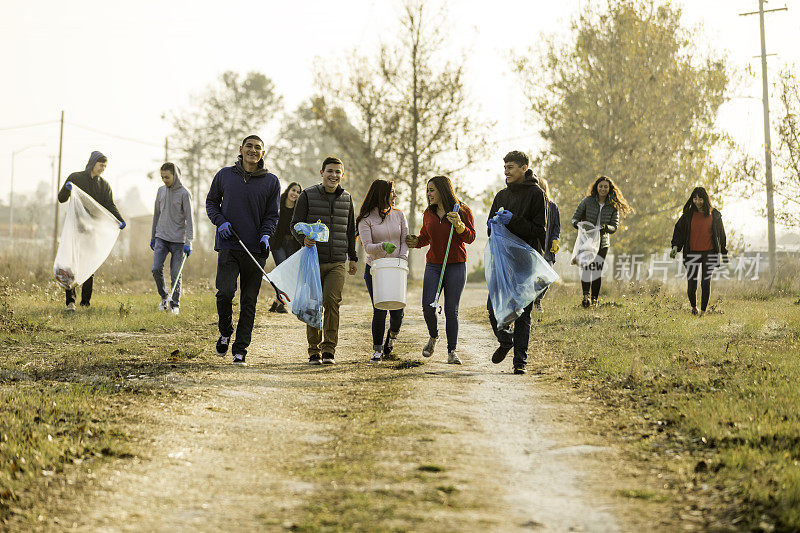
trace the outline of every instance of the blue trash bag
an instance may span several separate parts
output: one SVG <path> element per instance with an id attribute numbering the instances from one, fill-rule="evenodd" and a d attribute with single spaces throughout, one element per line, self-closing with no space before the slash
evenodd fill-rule
<path id="1" fill-rule="evenodd" d="M 269 280 L 288 296 L 292 313 L 296 315 L 300 320 L 317 329 L 322 329 L 323 297 L 317 248 L 304 246 L 293 254 L 268 274 Z"/>
<path id="2" fill-rule="evenodd" d="M 494 216 L 489 222 L 491 234 L 484 251 L 485 274 L 492 306 L 499 329 L 505 329 L 517 319 L 528 305 L 551 284 L 559 279 L 558 275 L 539 253 L 518 237 L 514 235 L 501 223 Z"/>
<path id="3" fill-rule="evenodd" d="M 327 242 L 329 239 L 329 230 L 327 226 L 319 220 L 315 223 L 311 224 L 301 222 L 294 225 L 294 230 L 317 242 Z"/>

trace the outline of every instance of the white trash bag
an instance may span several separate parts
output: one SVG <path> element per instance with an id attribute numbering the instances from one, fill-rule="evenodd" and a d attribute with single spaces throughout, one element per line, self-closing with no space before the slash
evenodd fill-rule
<path id="1" fill-rule="evenodd" d="M 66 209 L 66 214 L 53 267 L 54 274 L 59 284 L 66 289 L 82 284 L 99 268 L 109 255 L 120 233 L 120 222 L 106 209 L 73 183 Z"/>
<path id="2" fill-rule="evenodd" d="M 599 250 L 601 238 L 600 228 L 587 221 L 578 222 L 578 232 L 571 257 L 571 263 L 584 268 L 593 262 Z"/>

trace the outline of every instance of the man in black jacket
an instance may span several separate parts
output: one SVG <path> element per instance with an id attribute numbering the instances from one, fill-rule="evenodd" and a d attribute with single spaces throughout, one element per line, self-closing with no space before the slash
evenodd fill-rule
<path id="1" fill-rule="evenodd" d="M 501 208 L 500 219 L 509 231 L 524 241 L 541 254 L 545 246 L 548 203 L 544 193 L 532 171 L 528 168 L 529 160 L 525 153 L 518 151 L 511 151 L 504 158 L 504 171 L 506 178 L 507 187 L 496 194 L 489 215 L 489 219 L 493 218 Z M 509 351 L 514 348 L 513 368 L 516 375 L 526 373 L 527 349 L 530 336 L 532 301 L 514 323 L 513 333 L 506 330 L 498 329 L 497 321 L 489 298 L 487 305 L 491 325 L 500 345 L 492 356 L 492 362 L 497 364 L 504 360 Z"/>
<path id="2" fill-rule="evenodd" d="M 73 183 L 111 213 L 120 223 L 119 227 L 122 229 L 127 226 L 114 202 L 111 188 L 107 181 L 101 176 L 107 165 L 107 158 L 100 151 L 93 151 L 84 171 L 75 172 L 69 175 L 58 194 L 58 202 L 65 203 L 70 197 Z M 82 284 L 80 306 L 89 307 L 93 288 L 93 276 L 91 276 Z M 75 311 L 75 288 L 66 289 L 66 306 L 68 311 Z"/>
<path id="3" fill-rule="evenodd" d="M 320 174 L 322 181 L 319 185 L 305 188 L 297 200 L 291 225 L 291 231 L 297 240 L 307 246 L 316 246 L 318 251 L 323 295 L 323 332 L 307 325 L 309 364 L 334 364 L 335 349 L 338 343 L 339 311 L 345 279 L 345 261 L 349 258 L 347 273 L 353 276 L 357 271 L 356 232 L 354 209 L 350 194 L 342 188 L 340 184 L 344 176 L 344 169 L 342 161 L 335 157 L 327 157 L 323 162 Z M 293 227 L 300 222 L 313 223 L 320 220 L 329 228 L 329 242 L 316 242 L 297 232 Z"/>

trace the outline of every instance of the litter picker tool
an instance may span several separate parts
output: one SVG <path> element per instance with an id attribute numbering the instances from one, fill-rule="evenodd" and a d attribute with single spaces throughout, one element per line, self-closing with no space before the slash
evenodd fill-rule
<path id="1" fill-rule="evenodd" d="M 170 303 L 172 302 L 172 298 L 176 289 L 178 283 L 181 278 L 183 268 L 186 260 L 188 256 L 185 252 L 180 266 L 179 271 L 173 283 L 171 290 L 167 299 L 167 302 Z"/>
<path id="2" fill-rule="evenodd" d="M 452 239 L 453 232 L 456 226 L 452 225 L 450 231 L 446 247 L 446 251 L 438 284 L 435 301 L 430 304 L 430 306 L 436 308 L 441 315 L 442 307 L 439 302 L 441 296 L 443 280 L 444 275 Z M 459 204 L 455 203 L 452 212 L 459 213 Z"/>
<path id="3" fill-rule="evenodd" d="M 234 229 L 231 227 L 232 232 L 244 250 L 253 262 L 262 273 L 264 279 L 269 282 L 272 287 L 275 291 L 278 301 L 285 305 L 291 301 L 291 300 L 285 292 L 280 290 L 270 279 L 268 275 L 261 266 L 252 254 L 246 247 L 241 239 Z"/>

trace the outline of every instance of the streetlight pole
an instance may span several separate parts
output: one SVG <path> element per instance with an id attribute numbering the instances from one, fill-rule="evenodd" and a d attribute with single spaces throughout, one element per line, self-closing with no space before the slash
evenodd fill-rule
<path id="1" fill-rule="evenodd" d="M 9 242 L 13 244 L 13 188 L 14 182 L 15 160 L 16 155 L 21 153 L 31 148 L 42 146 L 42 144 L 35 144 L 37 145 L 32 145 L 13 151 L 12 150 L 10 184 L 9 207 Z"/>

